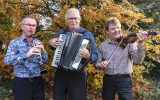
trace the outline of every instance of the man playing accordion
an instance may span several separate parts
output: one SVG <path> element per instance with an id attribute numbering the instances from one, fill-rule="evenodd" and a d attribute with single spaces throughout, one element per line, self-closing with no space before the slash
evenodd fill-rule
<path id="1" fill-rule="evenodd" d="M 64 100 L 67 94 L 67 96 L 68 100 L 86 100 L 86 77 L 85 68 L 82 68 L 82 69 L 78 71 L 74 70 L 66 70 L 61 67 L 63 66 L 58 66 L 56 70 L 54 82 L 54 88 L 53 92 L 54 96 L 54 100 Z M 62 45 L 62 41 L 58 38 L 60 34 L 72 33 L 71 38 L 72 40 L 78 34 L 82 35 L 88 38 L 91 43 L 90 49 L 84 48 L 80 49 L 79 51 L 79 55 L 84 59 L 88 60 L 88 62 L 84 65 L 87 65 L 89 61 L 94 62 L 96 62 L 98 54 L 97 55 L 97 50 L 95 41 L 93 36 L 92 33 L 85 29 L 81 27 L 80 28 L 80 23 L 81 19 L 79 10 L 75 8 L 71 8 L 67 10 L 65 15 L 65 19 L 68 25 L 69 26 L 65 29 L 60 30 L 57 34 L 55 38 L 51 39 L 49 42 L 50 47 L 54 49 L 57 48 Z M 72 47 L 69 49 L 73 49 Z M 65 59 L 64 63 L 66 61 Z M 74 46 L 74 41 L 73 44 Z M 69 60 L 69 57 L 68 58 Z"/>

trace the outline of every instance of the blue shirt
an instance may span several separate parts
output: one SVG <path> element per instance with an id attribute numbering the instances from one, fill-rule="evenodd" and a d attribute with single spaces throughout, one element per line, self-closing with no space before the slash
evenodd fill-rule
<path id="1" fill-rule="evenodd" d="M 88 37 L 88 40 L 89 38 L 92 43 L 91 50 L 91 62 L 94 63 L 96 62 L 98 58 L 98 54 L 95 40 L 92 33 L 85 29 L 81 27 L 80 27 L 74 31 L 81 34 L 82 34 L 87 37 Z M 63 29 L 59 31 L 56 35 L 57 38 L 59 35 L 64 33 L 65 32 L 70 32 L 69 29 Z"/>
<path id="2" fill-rule="evenodd" d="M 29 49 L 33 47 L 31 43 L 30 45 L 26 38 L 22 35 L 21 36 L 15 39 L 10 42 L 8 47 L 7 52 L 4 59 L 5 63 L 9 65 L 13 65 L 14 67 L 14 76 L 22 78 L 24 78 L 37 77 L 41 75 L 42 74 L 40 74 L 43 68 L 39 62 L 40 62 L 40 56 L 36 55 L 31 55 L 33 56 L 29 57 L 26 56 L 28 51 L 29 51 Z M 48 56 L 47 52 L 42 52 L 42 57 L 41 55 L 43 63 L 46 63 L 48 60 Z M 41 41 L 39 40 L 37 39 L 37 41 Z"/>

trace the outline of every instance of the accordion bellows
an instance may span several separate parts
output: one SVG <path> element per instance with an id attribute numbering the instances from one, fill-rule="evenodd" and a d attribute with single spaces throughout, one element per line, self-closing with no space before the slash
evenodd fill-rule
<path id="1" fill-rule="evenodd" d="M 51 66 L 55 67 L 56 68 L 61 68 L 69 70 L 79 70 L 83 69 L 86 65 L 88 63 L 89 59 L 85 59 L 80 56 L 79 54 L 79 50 L 83 48 L 87 48 L 89 51 L 91 47 L 91 43 L 88 37 L 87 37 L 82 34 L 76 33 L 66 32 L 66 34 L 60 34 L 59 39 L 60 41 L 61 39 L 62 43 L 59 47 L 56 48 L 55 52 Z"/>

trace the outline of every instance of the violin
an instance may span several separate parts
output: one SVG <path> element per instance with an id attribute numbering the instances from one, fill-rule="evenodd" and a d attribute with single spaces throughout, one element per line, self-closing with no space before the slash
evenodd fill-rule
<path id="1" fill-rule="evenodd" d="M 123 36 L 117 39 L 117 40 L 120 44 L 119 45 L 120 47 L 125 48 L 126 47 L 128 43 L 134 43 L 138 40 L 137 33 L 138 32 L 131 32 L 129 35 L 125 36 Z M 156 30 L 151 29 L 149 30 L 147 30 L 148 36 L 151 35 L 157 35 L 160 34 L 155 31 Z"/>

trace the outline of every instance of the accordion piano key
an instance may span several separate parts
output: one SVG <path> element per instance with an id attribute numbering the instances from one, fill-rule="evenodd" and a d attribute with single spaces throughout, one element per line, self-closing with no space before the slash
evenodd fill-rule
<path id="1" fill-rule="evenodd" d="M 53 60 L 52 59 L 52 63 L 51 66 L 56 67 L 58 67 L 58 64 L 60 60 L 60 55 L 62 54 L 62 50 L 64 46 L 65 42 L 64 39 L 65 41 L 66 35 L 64 34 L 60 34 L 59 39 L 60 40 L 62 41 L 62 44 L 58 47 L 56 49 Z"/>

